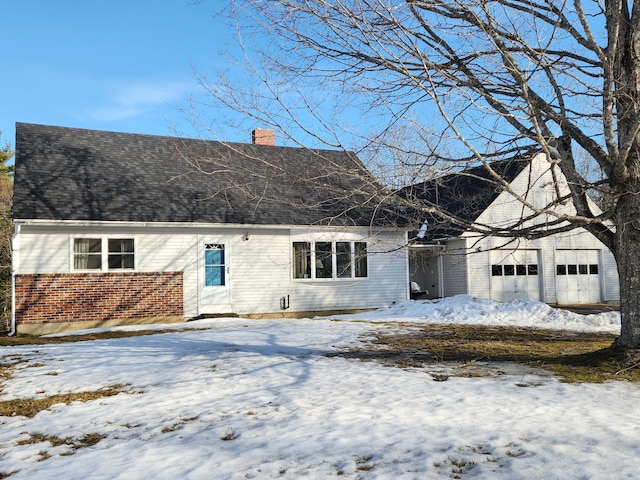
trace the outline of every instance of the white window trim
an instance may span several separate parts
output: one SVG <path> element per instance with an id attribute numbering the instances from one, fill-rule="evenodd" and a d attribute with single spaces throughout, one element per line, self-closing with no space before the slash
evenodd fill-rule
<path id="1" fill-rule="evenodd" d="M 137 270 L 137 256 L 136 251 L 138 242 L 134 236 L 120 235 L 79 235 L 70 236 L 69 246 L 70 252 L 70 257 L 69 268 L 70 272 L 88 273 L 103 272 L 128 272 Z M 76 239 L 101 239 L 101 269 L 75 269 L 75 250 L 74 248 Z M 108 247 L 108 241 L 111 239 L 131 239 L 134 243 L 134 248 L 133 252 L 134 264 L 133 268 L 108 269 L 109 254 Z"/>

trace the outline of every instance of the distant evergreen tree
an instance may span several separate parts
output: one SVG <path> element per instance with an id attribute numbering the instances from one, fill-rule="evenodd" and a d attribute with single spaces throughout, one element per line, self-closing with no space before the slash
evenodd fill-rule
<path id="1" fill-rule="evenodd" d="M 5 176 L 13 174 L 14 169 L 14 165 L 5 165 L 13 156 L 14 152 L 7 140 L 4 147 L 0 151 L 0 175 Z M 2 133 L 0 132 L 0 138 Z"/>
<path id="2" fill-rule="evenodd" d="M 6 142 L 4 147 L 0 149 L 0 331 L 7 331 L 9 327 L 11 311 L 11 259 L 12 237 L 13 229 L 11 211 L 11 203 L 13 191 L 13 179 L 14 165 L 7 165 L 8 161 L 13 158 L 14 152 L 9 143 L 10 142 Z"/>

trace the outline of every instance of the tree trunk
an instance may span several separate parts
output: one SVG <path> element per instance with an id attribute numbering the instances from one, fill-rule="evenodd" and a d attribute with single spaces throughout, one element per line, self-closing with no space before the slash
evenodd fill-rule
<path id="1" fill-rule="evenodd" d="M 614 345 L 625 348 L 640 348 L 640 202 L 636 194 L 627 194 L 620 199 L 617 210 L 618 216 L 616 227 L 615 245 L 614 252 L 617 262 L 619 276 L 620 294 L 621 333 Z"/>
<path id="2" fill-rule="evenodd" d="M 611 175 L 612 185 L 619 195 L 614 214 L 615 224 L 615 236 L 613 252 L 616 258 L 619 275 L 620 297 L 621 332 L 614 345 L 625 348 L 640 348 L 640 145 L 637 121 L 640 114 L 640 18 L 633 2 L 633 15 L 627 0 L 607 0 L 607 28 L 611 39 L 618 47 L 610 52 L 613 56 L 613 69 L 615 88 L 618 153 L 614 159 Z"/>

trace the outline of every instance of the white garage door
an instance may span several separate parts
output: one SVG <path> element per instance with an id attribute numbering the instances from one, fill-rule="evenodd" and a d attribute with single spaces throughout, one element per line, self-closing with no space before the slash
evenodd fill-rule
<path id="1" fill-rule="evenodd" d="M 600 255 L 598 250 L 556 250 L 556 281 L 557 303 L 562 304 L 597 303 L 601 301 L 600 266 L 599 260 Z"/>
<path id="2" fill-rule="evenodd" d="M 503 302 L 524 298 L 528 298 L 541 301 L 540 289 L 539 262 L 539 255 L 537 250 L 496 250 L 491 252 L 491 298 Z"/>

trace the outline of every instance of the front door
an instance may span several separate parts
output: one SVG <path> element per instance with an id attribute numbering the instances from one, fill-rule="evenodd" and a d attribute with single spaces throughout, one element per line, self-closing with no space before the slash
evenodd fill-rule
<path id="1" fill-rule="evenodd" d="M 230 271 L 228 241 L 226 239 L 217 237 L 202 237 L 199 242 L 199 314 L 230 313 L 231 311 L 230 290 L 229 286 L 230 280 Z"/>

